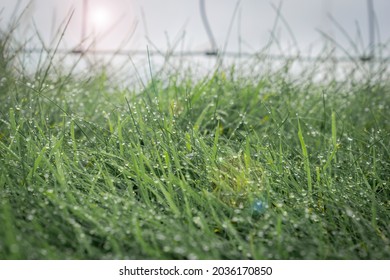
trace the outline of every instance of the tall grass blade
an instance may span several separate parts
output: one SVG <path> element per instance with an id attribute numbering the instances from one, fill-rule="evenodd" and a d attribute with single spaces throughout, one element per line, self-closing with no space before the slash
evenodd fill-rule
<path id="1" fill-rule="evenodd" d="M 304 168 L 306 173 L 307 181 L 307 187 L 310 198 L 311 197 L 312 191 L 312 181 L 310 167 L 309 155 L 307 149 L 304 139 L 303 134 L 300 123 L 299 118 L 298 121 L 298 135 L 301 146 L 304 163 Z"/>

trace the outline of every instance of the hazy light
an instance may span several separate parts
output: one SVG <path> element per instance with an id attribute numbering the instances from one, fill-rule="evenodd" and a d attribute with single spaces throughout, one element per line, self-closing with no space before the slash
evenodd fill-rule
<path id="1" fill-rule="evenodd" d="M 103 8 L 99 7 L 92 10 L 91 9 L 90 17 L 91 25 L 92 23 L 92 28 L 96 31 L 101 31 L 101 29 L 107 28 L 110 18 L 108 11 Z"/>

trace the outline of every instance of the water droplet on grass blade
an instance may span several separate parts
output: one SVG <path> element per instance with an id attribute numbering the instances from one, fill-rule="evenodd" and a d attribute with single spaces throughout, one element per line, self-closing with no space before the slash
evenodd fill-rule
<path id="1" fill-rule="evenodd" d="M 252 216 L 256 217 L 264 213 L 268 207 L 266 201 L 263 199 L 259 198 L 256 198 L 252 201 L 251 206 L 251 212 Z"/>

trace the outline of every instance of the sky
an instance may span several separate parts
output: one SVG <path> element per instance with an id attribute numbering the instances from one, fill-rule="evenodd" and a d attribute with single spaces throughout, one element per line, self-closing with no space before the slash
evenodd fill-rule
<path id="1" fill-rule="evenodd" d="M 65 22 L 69 22 L 61 42 L 61 47 L 69 49 L 80 46 L 82 39 L 84 44 L 99 50 L 135 49 L 140 50 L 148 49 L 165 51 L 169 49 L 191 51 L 207 51 L 212 47 L 202 21 L 198 0 L 27 0 L 1 0 L 0 9 L 0 28 L 6 31 L 18 2 L 17 15 L 29 4 L 16 32 L 17 39 L 28 40 L 30 47 L 41 47 L 43 42 L 46 47 L 53 46 L 64 28 Z M 336 43 L 348 50 L 353 50 L 353 45 L 361 55 L 368 50 L 369 38 L 367 4 L 367 0 L 240 0 L 206 0 L 205 4 L 208 20 L 219 49 L 234 52 L 256 52 L 262 49 L 274 38 L 271 52 L 293 53 L 298 50 L 305 55 L 318 52 L 325 43 L 324 34 L 333 38 Z M 390 18 L 388 14 L 390 7 L 390 0 L 373 0 L 376 19 L 375 43 L 387 43 L 390 38 Z M 88 3 L 86 26 L 83 33 L 83 1 Z"/>

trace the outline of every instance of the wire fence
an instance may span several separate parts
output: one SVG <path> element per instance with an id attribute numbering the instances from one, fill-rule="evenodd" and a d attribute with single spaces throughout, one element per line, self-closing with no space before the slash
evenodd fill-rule
<path id="1" fill-rule="evenodd" d="M 342 56 L 329 54 L 313 56 L 297 54 L 296 55 L 274 54 L 270 54 L 263 51 L 255 52 L 234 52 L 230 51 L 220 52 L 217 50 L 212 52 L 208 51 L 172 51 L 150 50 L 115 50 L 93 49 L 81 49 L 77 48 L 73 49 L 58 49 L 36 48 L 27 48 L 22 50 L 24 53 L 54 53 L 74 55 L 100 55 L 123 56 L 131 57 L 136 56 L 150 56 L 173 57 L 219 57 L 242 58 L 246 58 L 251 57 L 268 59 L 273 60 L 288 60 L 307 61 L 330 60 L 334 62 L 346 62 L 357 61 L 371 63 L 385 63 L 390 61 L 390 57 L 367 56 L 363 55 L 359 56 L 347 55 Z"/>

